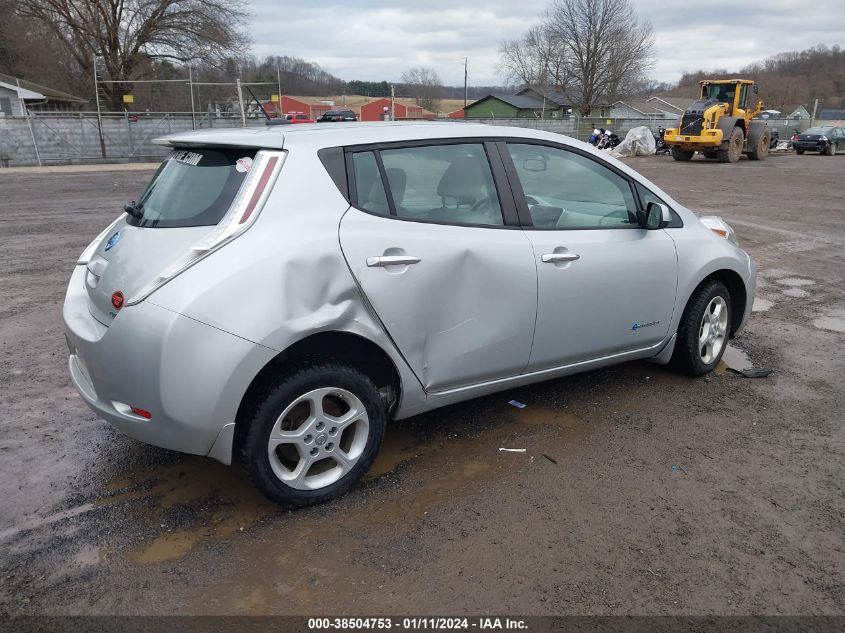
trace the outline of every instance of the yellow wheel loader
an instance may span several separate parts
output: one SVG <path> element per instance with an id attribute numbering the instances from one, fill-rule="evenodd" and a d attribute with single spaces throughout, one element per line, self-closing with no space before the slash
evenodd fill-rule
<path id="1" fill-rule="evenodd" d="M 737 162 L 743 152 L 752 160 L 762 160 L 768 155 L 771 131 L 766 120 L 756 120 L 752 118 L 763 110 L 763 102 L 758 100 L 753 108 L 749 103 L 753 98 L 750 93 L 759 91 L 753 81 L 744 79 L 701 80 L 700 97 L 686 109 L 675 128 L 666 129 L 664 137 L 666 145 L 670 146 L 673 158 L 678 161 L 689 161 L 698 150 L 706 157 L 723 162 Z"/>

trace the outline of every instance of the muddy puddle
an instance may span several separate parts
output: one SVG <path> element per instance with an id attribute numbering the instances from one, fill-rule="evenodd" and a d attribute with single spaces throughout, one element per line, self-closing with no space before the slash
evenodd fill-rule
<path id="1" fill-rule="evenodd" d="M 714 372 L 718 375 L 725 373 L 729 369 L 740 371 L 753 369 L 754 366 L 747 353 L 734 345 L 729 344 L 725 350 L 721 360 Z"/>

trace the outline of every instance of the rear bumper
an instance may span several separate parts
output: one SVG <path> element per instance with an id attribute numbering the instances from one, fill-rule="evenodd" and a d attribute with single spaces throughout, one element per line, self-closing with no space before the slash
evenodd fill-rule
<path id="1" fill-rule="evenodd" d="M 148 300 L 120 311 L 108 328 L 91 317 L 84 287 L 84 267 L 78 265 L 73 273 L 63 309 L 63 317 L 70 355 L 68 363 L 71 380 L 83 399 L 92 410 L 126 435 L 150 444 L 186 453 L 208 455 L 224 425 L 234 422 L 242 397 L 254 376 L 275 355 L 273 351 L 153 304 Z M 152 413 L 150 420 L 131 412 L 132 406 Z"/>

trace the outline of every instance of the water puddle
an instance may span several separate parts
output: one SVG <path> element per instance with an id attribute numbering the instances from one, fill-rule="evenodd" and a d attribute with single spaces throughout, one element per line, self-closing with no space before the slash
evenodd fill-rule
<path id="1" fill-rule="evenodd" d="M 782 285 L 797 287 L 800 286 L 804 286 L 815 285 L 815 281 L 807 279 L 799 278 L 788 277 L 788 278 L 777 279 L 776 282 Z"/>
<path id="2" fill-rule="evenodd" d="M 845 333 L 845 316 L 827 316 L 814 319 L 813 324 L 816 328 L 839 333 Z"/>
<path id="3" fill-rule="evenodd" d="M 74 555 L 73 561 L 76 566 L 81 567 L 89 567 L 98 565 L 100 562 L 102 557 L 100 548 L 90 545 L 86 545 Z"/>
<path id="4" fill-rule="evenodd" d="M 378 478 L 392 471 L 401 464 L 417 456 L 416 447 L 418 443 L 416 439 L 402 423 L 390 423 L 387 427 L 383 444 L 373 464 L 365 476 L 365 481 Z"/>
<path id="5" fill-rule="evenodd" d="M 755 297 L 752 308 L 752 312 L 767 312 L 774 306 L 774 302 L 768 299 L 760 297 Z"/>
<path id="6" fill-rule="evenodd" d="M 714 371 L 715 374 L 720 375 L 724 373 L 729 369 L 740 371 L 753 369 L 753 364 L 746 352 L 734 346 L 729 344 L 726 348 L 721 360 Z"/>
<path id="7" fill-rule="evenodd" d="M 790 287 L 783 290 L 782 293 L 784 295 L 793 298 L 805 298 L 810 296 L 810 293 L 803 289 L 799 287 Z"/>

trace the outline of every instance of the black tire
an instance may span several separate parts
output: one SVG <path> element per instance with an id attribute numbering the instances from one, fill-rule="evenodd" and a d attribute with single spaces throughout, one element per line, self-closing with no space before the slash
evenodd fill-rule
<path id="1" fill-rule="evenodd" d="M 685 309 L 678 327 L 677 336 L 671 363 L 676 370 L 690 375 L 694 377 L 702 376 L 713 371 L 721 359 L 727 346 L 732 315 L 730 293 L 726 286 L 717 280 L 706 280 L 694 292 Z M 725 301 L 727 312 L 728 333 L 726 332 L 724 342 L 720 351 L 708 364 L 703 361 L 700 351 L 699 338 L 705 311 L 712 300 L 720 295 Z"/>
<path id="2" fill-rule="evenodd" d="M 685 151 L 680 149 L 679 147 L 673 146 L 671 149 L 671 153 L 674 160 L 679 161 L 688 161 L 692 159 L 694 155 L 694 151 Z"/>
<path id="3" fill-rule="evenodd" d="M 800 149 L 796 149 L 795 152 L 799 155 L 803 155 L 805 151 L 806 150 Z"/>
<path id="4" fill-rule="evenodd" d="M 836 146 L 834 143 L 830 143 L 827 147 L 824 153 L 828 156 L 834 156 L 836 153 Z"/>
<path id="5" fill-rule="evenodd" d="M 717 157 L 720 162 L 729 162 L 734 163 L 738 162 L 741 155 L 744 143 L 744 135 L 741 127 L 734 127 L 730 135 L 727 140 L 727 148 L 717 150 Z"/>
<path id="6" fill-rule="evenodd" d="M 750 160 L 762 160 L 766 158 L 769 152 L 770 140 L 770 130 L 765 130 L 756 141 L 756 145 L 754 148 L 750 148 L 747 155 Z"/>
<path id="7" fill-rule="evenodd" d="M 387 414 L 377 388 L 369 377 L 355 369 L 332 361 L 316 361 L 304 365 L 282 379 L 278 385 L 269 387 L 257 396 L 246 430 L 239 444 L 238 458 L 242 467 L 255 487 L 270 500 L 288 507 L 299 507 L 325 502 L 343 495 L 369 470 L 379 450 L 384 436 Z M 274 472 L 268 452 L 268 442 L 280 415 L 301 396 L 319 388 L 335 388 L 345 390 L 357 397 L 364 406 L 368 419 L 368 436 L 362 453 L 350 470 L 330 485 L 312 490 L 297 489 L 283 482 Z M 336 438 L 340 447 L 340 433 Z"/>
<path id="8" fill-rule="evenodd" d="M 709 159 L 713 159 L 717 158 L 717 150 L 705 150 L 702 152 L 705 158 Z"/>

